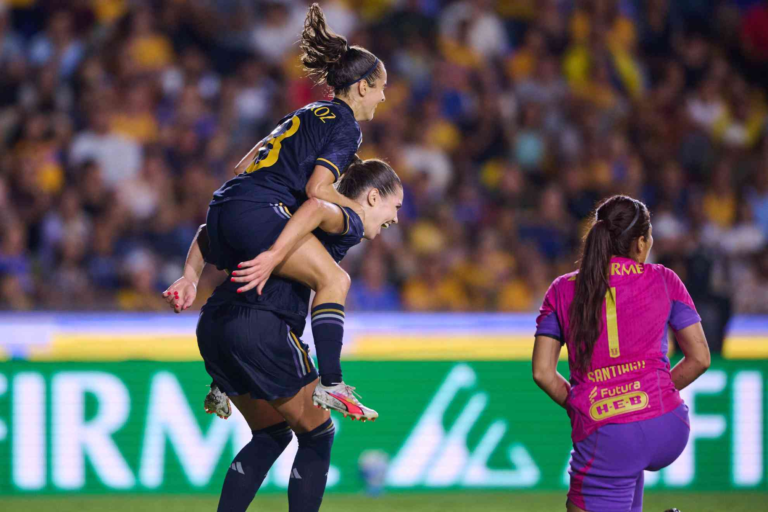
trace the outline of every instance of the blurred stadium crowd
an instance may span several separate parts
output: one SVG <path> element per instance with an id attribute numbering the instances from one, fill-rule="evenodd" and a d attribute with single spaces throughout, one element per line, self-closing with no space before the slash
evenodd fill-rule
<path id="1" fill-rule="evenodd" d="M 333 29 L 382 57 L 390 76 L 387 98 L 372 123 L 365 123 L 361 157 L 382 157 L 391 162 L 406 184 L 406 198 L 399 225 L 374 242 L 361 244 L 345 263 L 353 278 L 351 310 L 444 310 L 534 311 L 553 277 L 574 268 L 583 221 L 600 197 L 621 192 L 644 200 L 652 210 L 655 242 L 652 258 L 677 270 L 697 302 L 711 317 L 726 318 L 733 312 L 768 314 L 768 139 L 766 132 L 768 75 L 768 5 L 762 1 L 670 0 L 330 0 L 320 2 Z M 308 1 L 201 0 L 0 0 L 0 309 L 85 309 L 162 310 L 165 306 L 158 292 L 179 275 L 188 244 L 205 215 L 211 193 L 230 176 L 235 163 L 287 112 L 328 94 L 302 77 L 296 46 Z M 210 269 L 204 277 L 199 304 L 222 277 Z"/>

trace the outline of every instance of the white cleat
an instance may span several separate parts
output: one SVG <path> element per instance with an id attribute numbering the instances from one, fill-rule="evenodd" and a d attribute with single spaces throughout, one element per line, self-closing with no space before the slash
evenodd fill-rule
<path id="1" fill-rule="evenodd" d="M 211 384 L 211 388 L 204 401 L 204 408 L 207 414 L 215 414 L 219 417 L 226 420 L 231 416 L 232 410 L 230 400 L 226 394 L 218 388 L 217 384 Z"/>
<path id="2" fill-rule="evenodd" d="M 375 421 L 378 417 L 378 412 L 363 405 L 357 398 L 362 398 L 354 390 L 355 388 L 342 383 L 327 387 L 318 382 L 313 395 L 313 401 L 316 406 L 319 406 L 326 410 L 331 409 L 342 413 L 345 418 L 349 416 L 352 420 L 371 421 Z"/>

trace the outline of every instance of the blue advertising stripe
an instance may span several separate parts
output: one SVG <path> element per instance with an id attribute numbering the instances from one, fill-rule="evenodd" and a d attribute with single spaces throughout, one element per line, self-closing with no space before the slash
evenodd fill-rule
<path id="1" fill-rule="evenodd" d="M 0 317 L 0 360 L 21 359 L 56 361 L 115 361 L 136 359 L 166 361 L 200 361 L 195 334 L 197 320 L 196 315 L 146 314 L 127 313 L 87 314 L 3 313 Z M 355 313 L 346 318 L 344 357 L 362 360 L 436 360 L 455 359 L 478 360 L 529 360 L 532 348 L 535 316 L 530 314 L 405 313 L 385 314 Z M 768 315 L 732 318 L 723 347 L 723 357 L 730 359 L 768 359 Z"/>

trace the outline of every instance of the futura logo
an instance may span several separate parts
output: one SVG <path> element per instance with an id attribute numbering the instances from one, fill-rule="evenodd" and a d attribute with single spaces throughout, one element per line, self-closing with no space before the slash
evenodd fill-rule
<path id="1" fill-rule="evenodd" d="M 470 389 L 476 385 L 477 376 L 470 366 L 463 364 L 453 367 L 422 415 L 406 441 L 393 460 L 387 474 L 387 484 L 394 487 L 446 487 L 459 484 L 472 487 L 528 487 L 536 484 L 540 479 L 540 471 L 526 448 L 520 443 L 514 443 L 508 446 L 508 457 L 514 469 L 492 469 L 487 466 L 488 459 L 498 447 L 508 428 L 505 419 L 497 419 L 491 423 L 472 453 L 467 446 L 467 435 L 480 418 L 488 402 L 488 394 L 480 391 L 472 395 L 460 414 L 448 431 L 443 428 L 443 419 L 446 411 L 461 390 Z"/>

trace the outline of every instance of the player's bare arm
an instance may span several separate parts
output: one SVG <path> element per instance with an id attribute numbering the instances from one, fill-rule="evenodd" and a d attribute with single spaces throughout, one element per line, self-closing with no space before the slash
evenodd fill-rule
<path id="1" fill-rule="evenodd" d="M 709 349 L 706 338 L 703 331 L 702 324 L 699 322 L 682 329 L 676 333 L 677 342 L 684 355 L 683 359 L 671 370 L 671 374 L 672 380 L 678 390 L 682 390 L 689 385 L 704 373 L 709 367 L 711 362 Z"/>
<path id="2" fill-rule="evenodd" d="M 177 280 L 163 293 L 163 297 L 176 313 L 180 312 L 191 307 L 195 299 L 199 280 L 205 266 L 205 261 L 204 257 L 208 250 L 209 244 L 207 233 L 206 225 L 202 224 L 199 228 L 190 246 L 185 263 L 184 270 L 182 277 Z"/>
<path id="3" fill-rule="evenodd" d="M 554 401 L 562 407 L 564 407 L 570 390 L 570 385 L 566 379 L 557 371 L 557 364 L 561 349 L 561 342 L 555 339 L 547 336 L 536 336 L 534 346 L 532 361 L 533 378 L 537 385 Z"/>
<path id="4" fill-rule="evenodd" d="M 262 139 L 241 159 L 235 167 L 233 171 L 235 175 L 245 172 L 247 168 L 250 163 L 255 157 L 256 153 L 260 150 L 264 143 L 265 139 Z"/>
<path id="5" fill-rule="evenodd" d="M 364 211 L 359 203 L 339 193 L 334 187 L 335 176 L 325 167 L 317 165 L 306 186 L 306 194 L 309 199 L 317 199 L 353 209 L 360 217 L 364 219 Z"/>

